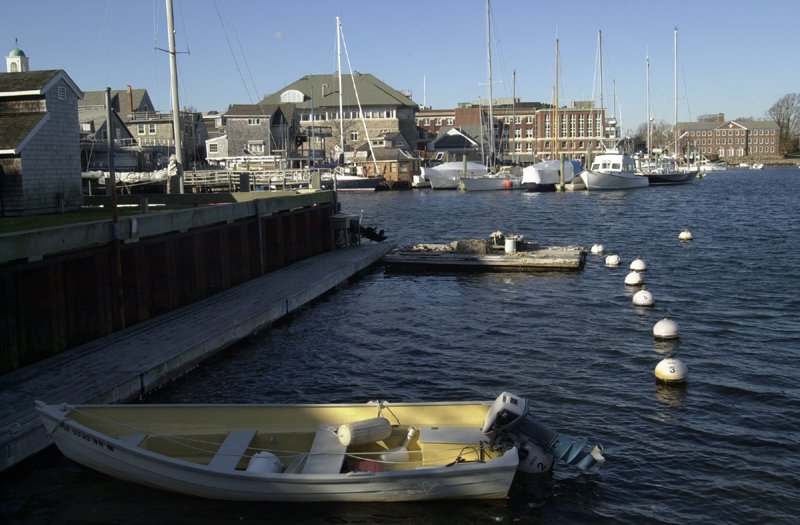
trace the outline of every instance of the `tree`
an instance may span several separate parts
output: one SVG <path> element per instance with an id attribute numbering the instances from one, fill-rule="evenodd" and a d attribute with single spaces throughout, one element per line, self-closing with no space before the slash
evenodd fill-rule
<path id="1" fill-rule="evenodd" d="M 800 135 L 800 93 L 790 93 L 780 98 L 768 111 L 769 117 L 778 125 L 779 129 L 781 148 L 781 153 L 784 154 L 794 151 L 797 147 L 797 140 Z"/>

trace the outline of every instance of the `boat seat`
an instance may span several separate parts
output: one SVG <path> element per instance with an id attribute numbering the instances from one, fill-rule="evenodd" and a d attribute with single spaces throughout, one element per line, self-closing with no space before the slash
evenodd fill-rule
<path id="1" fill-rule="evenodd" d="M 217 451 L 208 464 L 209 467 L 218 470 L 235 470 L 236 467 L 256 434 L 256 430 L 237 430 L 229 432 L 222 444 L 219 447 Z"/>
<path id="2" fill-rule="evenodd" d="M 420 432 L 419 442 L 429 444 L 476 444 L 482 441 L 488 441 L 487 437 L 478 427 L 452 426 L 421 426 Z"/>
<path id="3" fill-rule="evenodd" d="M 305 462 L 299 467 L 299 472 L 303 474 L 335 474 L 340 473 L 345 457 L 347 447 L 341 444 L 336 432 L 336 428 L 329 425 L 320 425 L 317 431 L 310 450 L 305 459 Z"/>
<path id="4" fill-rule="evenodd" d="M 118 436 L 117 439 L 123 442 L 132 446 L 137 447 L 141 445 L 144 440 L 149 436 L 145 433 L 141 433 L 139 434 L 132 434 L 128 435 Z"/>

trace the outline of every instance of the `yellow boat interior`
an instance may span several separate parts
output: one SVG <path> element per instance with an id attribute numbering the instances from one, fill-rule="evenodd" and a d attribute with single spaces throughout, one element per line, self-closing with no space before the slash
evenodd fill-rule
<path id="1" fill-rule="evenodd" d="M 480 431 L 489 406 L 483 403 L 417 403 L 397 404 L 372 402 L 358 405 L 106 405 L 73 407 L 66 417 L 98 434 L 117 439 L 139 449 L 223 471 L 245 471 L 254 473 L 325 474 L 360 472 L 380 472 L 428 468 L 463 462 L 487 461 L 503 453 L 489 449 L 488 438 Z"/>

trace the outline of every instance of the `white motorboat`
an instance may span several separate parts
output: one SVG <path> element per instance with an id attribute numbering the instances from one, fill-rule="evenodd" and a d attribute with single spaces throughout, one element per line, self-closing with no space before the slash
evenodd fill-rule
<path id="1" fill-rule="evenodd" d="M 605 462 L 600 445 L 588 450 L 583 441 L 560 435 L 531 417 L 526 400 L 505 392 L 493 402 L 463 402 L 393 403 L 375 401 L 360 404 L 254 405 L 47 405 L 38 400 L 35 405 L 47 432 L 62 453 L 74 461 L 114 477 L 173 492 L 214 499 L 246 501 L 392 501 L 506 498 L 517 470 L 533 473 L 549 471 L 555 459 L 591 472 Z"/>
<path id="2" fill-rule="evenodd" d="M 606 153 L 597 156 L 592 163 L 591 169 L 581 171 L 580 177 L 588 190 L 614 190 L 646 187 L 650 184 L 648 178 L 637 174 L 634 159 L 622 153 Z"/>
<path id="3" fill-rule="evenodd" d="M 480 163 L 472 161 L 466 162 L 446 162 L 433 167 L 428 167 L 422 168 L 422 173 L 425 179 L 429 182 L 432 189 L 458 189 L 460 177 L 468 177 L 485 176 L 488 172 L 488 168 L 484 165 Z"/>

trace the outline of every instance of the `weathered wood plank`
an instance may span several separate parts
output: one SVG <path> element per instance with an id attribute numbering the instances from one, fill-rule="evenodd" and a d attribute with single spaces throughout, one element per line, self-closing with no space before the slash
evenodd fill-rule
<path id="1" fill-rule="evenodd" d="M 377 261 L 393 248 L 392 244 L 365 244 L 358 247 L 336 250 L 303 260 L 197 302 L 0 376 L 0 471 L 46 447 L 50 443 L 33 408 L 36 399 L 51 403 L 114 403 L 134 399 L 194 366 L 197 362 L 242 339 L 254 331 L 265 328 L 291 311 L 312 301 Z"/>

